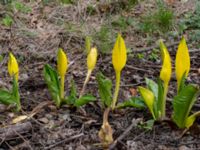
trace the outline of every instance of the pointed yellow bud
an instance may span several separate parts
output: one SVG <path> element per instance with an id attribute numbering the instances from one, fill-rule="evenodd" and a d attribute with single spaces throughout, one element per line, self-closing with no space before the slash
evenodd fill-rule
<path id="1" fill-rule="evenodd" d="M 68 60 L 66 55 L 63 50 L 64 49 L 59 48 L 57 55 L 57 69 L 58 73 L 60 76 L 60 90 L 61 88 L 60 92 L 60 96 L 62 100 L 64 97 L 64 89 L 65 75 L 68 68 Z"/>
<path id="2" fill-rule="evenodd" d="M 91 48 L 91 49 L 88 54 L 87 59 L 87 64 L 88 70 L 93 70 L 96 64 L 97 58 L 98 53 L 97 55 L 97 49 L 95 48 Z"/>
<path id="3" fill-rule="evenodd" d="M 160 74 L 160 80 L 161 78 L 164 82 L 165 87 L 167 87 L 171 77 L 172 68 L 171 65 L 171 59 L 168 51 L 166 47 L 162 41 L 160 41 L 160 46 L 162 58 L 163 63 L 162 64 L 162 68 Z"/>
<path id="4" fill-rule="evenodd" d="M 178 88 L 179 88 L 181 80 L 185 72 L 185 76 L 187 77 L 190 69 L 190 59 L 189 52 L 186 42 L 185 38 L 183 37 L 181 40 L 179 45 L 178 48 L 176 55 L 175 68 L 176 72 L 176 76 L 178 84 Z"/>
<path id="5" fill-rule="evenodd" d="M 59 75 L 61 76 L 65 76 L 66 72 L 68 68 L 68 62 L 67 57 L 64 51 L 62 50 L 64 49 L 59 48 L 57 55 L 57 70 Z"/>
<path id="6" fill-rule="evenodd" d="M 11 77 L 15 76 L 15 77 L 18 82 L 19 70 L 19 69 L 17 61 L 15 57 L 12 53 L 9 53 L 8 67 L 8 71 Z"/>
<path id="7" fill-rule="evenodd" d="M 126 63 L 127 57 L 126 47 L 125 44 L 124 40 L 119 33 L 113 49 L 112 54 L 112 61 L 114 68 L 116 72 L 120 72 L 124 67 Z"/>
<path id="8" fill-rule="evenodd" d="M 139 87 L 139 91 L 145 103 L 149 109 L 154 119 L 156 119 L 153 108 L 154 108 L 154 102 L 155 98 L 153 92 L 152 92 L 148 89 L 143 87 Z"/>

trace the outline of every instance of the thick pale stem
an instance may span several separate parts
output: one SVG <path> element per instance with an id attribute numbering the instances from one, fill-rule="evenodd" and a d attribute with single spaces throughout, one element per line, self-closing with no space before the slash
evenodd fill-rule
<path id="1" fill-rule="evenodd" d="M 82 89 L 80 93 L 80 97 L 79 95 L 80 98 L 84 93 L 86 86 L 90 78 L 92 71 L 93 70 L 88 70 L 86 78 L 83 85 Z"/>
<path id="2" fill-rule="evenodd" d="M 64 86 L 65 80 L 65 76 L 61 76 L 60 83 L 60 96 L 62 100 L 64 97 Z"/>
<path id="3" fill-rule="evenodd" d="M 115 108 L 115 107 L 117 100 L 119 92 L 120 84 L 120 80 L 121 72 L 116 72 L 116 83 L 114 95 L 113 100 L 111 106 L 113 111 Z"/>
<path id="4" fill-rule="evenodd" d="M 110 110 L 110 108 L 106 108 L 103 115 L 103 124 L 104 126 L 107 122 L 108 124 L 108 117 Z"/>

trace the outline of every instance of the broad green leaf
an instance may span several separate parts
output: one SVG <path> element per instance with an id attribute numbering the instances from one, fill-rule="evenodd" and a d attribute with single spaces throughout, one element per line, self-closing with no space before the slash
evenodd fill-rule
<path id="1" fill-rule="evenodd" d="M 186 120 L 185 126 L 186 128 L 190 128 L 193 124 L 196 119 L 196 117 L 200 116 L 200 111 L 197 112 L 189 116 Z"/>
<path id="2" fill-rule="evenodd" d="M 187 77 L 190 69 L 190 59 L 189 52 L 186 42 L 185 38 L 183 37 L 181 40 L 179 45 L 178 48 L 176 55 L 175 66 L 176 76 L 178 85 L 178 89 L 179 89 L 180 83 L 181 80 L 184 73 L 185 73 L 185 77 Z"/>
<path id="3" fill-rule="evenodd" d="M 69 105 L 74 105 L 77 99 L 77 92 L 74 80 L 72 78 L 71 83 L 70 87 L 71 85 L 70 90 L 70 95 L 67 97 L 66 97 L 64 101 L 66 102 L 63 102 Z"/>
<path id="4" fill-rule="evenodd" d="M 196 100 L 198 95 L 199 95 L 199 87 L 198 87 L 194 85 L 186 85 L 185 88 L 180 91 L 178 95 L 174 97 L 173 102 L 173 109 L 174 111 L 172 116 L 173 120 L 177 125 L 180 128 L 185 128 L 186 126 L 186 121 L 190 112 L 190 111 Z M 188 124 L 187 126 L 189 126 Z"/>
<path id="5" fill-rule="evenodd" d="M 154 111 L 154 106 L 155 98 L 153 92 L 148 89 L 143 87 L 139 87 L 139 91 L 145 103 L 149 109 L 154 119 L 156 120 L 156 117 Z"/>
<path id="6" fill-rule="evenodd" d="M 157 118 L 161 119 L 161 117 L 165 117 L 166 98 L 164 88 L 164 82 L 160 79 L 158 77 L 158 82 L 157 80 L 158 86 L 158 94 L 157 105 L 156 109 L 157 108 L 156 112 Z"/>
<path id="7" fill-rule="evenodd" d="M 122 109 L 120 108 L 132 107 L 141 108 L 145 108 L 146 105 L 145 104 L 141 97 L 131 97 L 130 99 L 118 104 L 117 107 L 117 108 Z"/>
<path id="8" fill-rule="evenodd" d="M 112 95 L 111 91 L 112 87 L 112 83 L 109 79 L 105 78 L 105 77 L 102 73 L 98 73 L 97 76 L 98 87 L 99 93 L 101 99 L 102 105 L 107 106 L 105 107 L 110 107 L 112 102 Z"/>
<path id="9" fill-rule="evenodd" d="M 16 104 L 15 96 L 14 98 L 11 92 L 10 94 L 10 92 L 6 90 L 0 89 L 0 103 L 7 105 L 14 104 Z"/>
<path id="10" fill-rule="evenodd" d="M 158 87 L 157 83 L 150 79 L 146 78 L 145 79 L 145 83 L 146 81 L 147 88 L 153 92 L 156 99 L 157 101 L 158 97 Z"/>
<path id="11" fill-rule="evenodd" d="M 75 101 L 74 106 L 79 107 L 84 105 L 90 102 L 94 102 L 96 99 L 94 96 L 90 95 L 85 95 L 81 97 Z"/>
<path id="12" fill-rule="evenodd" d="M 58 108 L 59 107 L 60 107 L 61 102 L 60 93 L 60 85 L 57 72 L 49 65 L 47 65 L 49 64 L 45 65 L 44 70 L 44 77 L 49 90 L 52 97 Z"/>
<path id="13" fill-rule="evenodd" d="M 70 96 L 74 97 L 75 99 L 77 96 L 77 91 L 75 83 L 73 79 L 71 79 L 71 85 L 70 92 Z"/>

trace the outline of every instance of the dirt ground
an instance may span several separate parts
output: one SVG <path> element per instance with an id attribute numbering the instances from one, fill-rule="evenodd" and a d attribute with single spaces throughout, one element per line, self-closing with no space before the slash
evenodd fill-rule
<path id="1" fill-rule="evenodd" d="M 18 113 L 14 113 L 3 105 L 0 106 L 0 150 L 5 150 L 9 149 L 14 150 L 49 150 L 98 150 L 102 149 L 98 136 L 98 132 L 102 124 L 102 119 L 103 111 L 100 106 L 100 103 L 95 75 L 99 71 L 103 72 L 108 78 L 112 79 L 114 85 L 115 76 L 111 61 L 111 49 L 104 53 L 99 53 L 97 65 L 85 92 L 91 93 L 97 97 L 97 101 L 93 104 L 88 104 L 82 108 L 88 113 L 85 117 L 79 110 L 65 106 L 58 109 L 51 102 L 51 98 L 47 89 L 43 76 L 43 65 L 48 63 L 55 66 L 56 62 L 56 52 L 59 47 L 63 48 L 69 57 L 70 65 L 66 78 L 66 93 L 68 92 L 69 84 L 72 77 L 80 91 L 86 75 L 86 56 L 84 52 L 85 46 L 84 40 L 87 35 L 95 34 L 108 21 L 119 16 L 117 2 L 112 5 L 108 5 L 101 1 L 90 0 L 86 1 L 82 0 L 77 1 L 73 4 L 63 5 L 50 0 L 46 5 L 40 0 L 31 1 L 27 0 L 18 0 L 31 8 L 31 12 L 25 13 L 15 10 L 10 11 L 13 18 L 14 22 L 10 28 L 0 24 L 0 55 L 4 57 L 0 62 L 0 87 L 11 88 L 11 81 L 7 71 L 7 66 L 8 52 L 12 50 L 19 62 L 20 70 L 20 75 L 19 82 L 22 107 L 22 111 Z M 112 112 L 109 117 L 110 123 L 114 131 L 114 139 L 119 138 L 131 125 L 131 130 L 121 139 L 117 143 L 113 148 L 117 150 L 152 150 L 156 149 L 163 150 L 195 150 L 200 149 L 200 133 L 199 118 L 196 122 L 195 128 L 185 133 L 183 137 L 180 137 L 183 131 L 178 129 L 167 122 L 159 123 L 155 123 L 152 130 L 147 130 L 141 125 L 152 118 L 150 114 L 147 110 L 142 110 L 135 108 L 128 108 Z M 145 85 L 145 77 L 155 79 L 159 74 L 161 63 L 159 52 L 157 60 L 151 60 L 148 56 L 152 54 L 152 50 L 157 48 L 156 41 L 161 38 L 166 42 L 173 60 L 174 60 L 178 42 L 180 41 L 181 35 L 174 38 L 155 34 L 150 35 L 151 42 L 148 44 L 149 36 L 143 33 L 139 33 L 134 27 L 130 26 L 125 30 L 121 31 L 129 51 L 127 64 L 122 73 L 121 85 L 119 101 L 126 100 L 132 96 L 137 95 L 136 90 L 138 86 Z M 187 80 L 190 83 L 200 84 L 200 51 L 196 45 L 198 44 L 190 40 L 190 30 L 185 30 L 184 35 L 188 40 L 188 46 L 190 50 L 191 62 L 191 67 L 190 74 Z M 120 14 L 126 17 L 139 18 L 149 9 L 154 9 L 154 1 L 142 1 L 128 11 L 120 11 Z M 24 131 L 18 130 L 21 132 L 14 131 L 9 135 L 3 134 L 5 129 L 12 130 L 11 124 L 11 120 L 17 116 L 24 114 L 30 114 L 36 107 L 38 110 L 37 114 L 21 123 L 24 127 Z M 193 12 L 196 4 L 192 0 L 185 3 L 177 1 L 169 6 L 176 12 L 177 21 L 185 12 Z M 171 98 L 176 92 L 176 84 L 175 75 L 173 74 L 168 95 L 167 108 L 167 115 L 170 119 L 172 112 Z M 8 9 L 7 5 L 0 4 L 0 19 L 7 13 Z M 200 96 L 192 111 L 196 112 L 200 109 Z M 109 35 L 112 42 L 115 40 L 118 29 L 112 29 L 114 34 Z M 96 6 L 93 14 L 88 13 L 88 5 Z M 94 38 L 93 43 L 100 50 L 99 43 Z M 140 120 L 137 126 L 133 126 L 134 122 Z M 134 57 L 141 53 L 143 58 Z"/>

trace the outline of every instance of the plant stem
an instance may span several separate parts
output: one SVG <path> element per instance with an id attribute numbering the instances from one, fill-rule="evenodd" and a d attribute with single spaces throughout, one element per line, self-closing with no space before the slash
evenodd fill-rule
<path id="1" fill-rule="evenodd" d="M 164 119 L 166 114 L 166 100 L 168 88 L 168 84 L 164 84 L 164 88 L 163 97 L 163 101 L 161 107 L 161 119 Z"/>
<path id="2" fill-rule="evenodd" d="M 79 98 L 83 95 L 87 84 L 90 78 L 92 71 L 93 70 L 88 70 L 87 75 L 85 80 L 81 91 L 80 94 Z"/>
<path id="3" fill-rule="evenodd" d="M 60 79 L 60 97 L 61 97 L 61 100 L 64 98 L 64 83 L 65 83 L 65 76 L 61 76 L 61 79 Z M 61 103 L 59 102 L 59 103 Z M 60 104 L 59 105 L 60 105 Z"/>
<path id="4" fill-rule="evenodd" d="M 103 115 L 103 125 L 105 125 L 108 121 L 108 117 L 110 110 L 110 108 L 106 108 Z"/>
<path id="5" fill-rule="evenodd" d="M 21 109 L 20 95 L 19 92 L 18 80 L 16 76 L 14 76 L 13 79 L 13 93 L 16 99 L 16 106 L 17 104 L 16 108 L 17 106 L 17 111 L 20 111 Z"/>
<path id="6" fill-rule="evenodd" d="M 117 100 L 119 92 L 120 84 L 120 80 L 121 72 L 120 71 L 116 71 L 116 83 L 114 95 L 113 100 L 111 106 L 113 111 L 115 108 L 115 107 Z"/>

